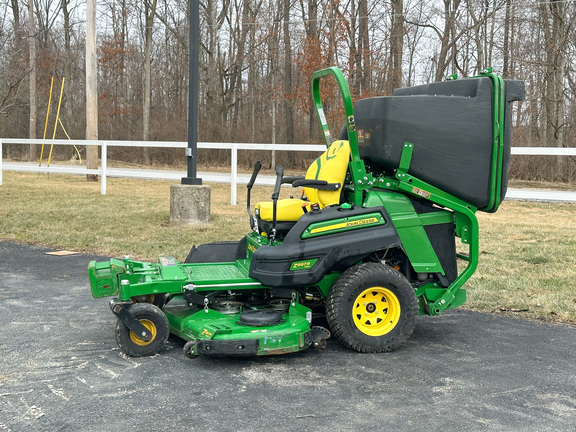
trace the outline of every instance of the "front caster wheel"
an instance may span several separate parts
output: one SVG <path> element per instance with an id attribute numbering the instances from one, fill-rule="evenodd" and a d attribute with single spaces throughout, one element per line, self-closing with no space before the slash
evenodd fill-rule
<path id="1" fill-rule="evenodd" d="M 130 312 L 148 329 L 152 336 L 151 341 L 145 341 L 140 338 L 119 320 L 116 325 L 115 334 L 118 345 L 125 354 L 134 357 L 150 356 L 158 353 L 168 338 L 169 334 L 169 323 L 164 313 L 155 305 L 148 303 L 136 303 L 130 307 Z"/>
<path id="2" fill-rule="evenodd" d="M 356 351 L 369 353 L 388 352 L 400 346 L 413 332 L 418 312 L 418 304 L 413 287 L 403 275 L 387 265 L 376 263 L 367 263 L 349 269 L 341 274 L 332 287 L 326 301 L 326 317 L 334 335 L 345 346 Z"/>

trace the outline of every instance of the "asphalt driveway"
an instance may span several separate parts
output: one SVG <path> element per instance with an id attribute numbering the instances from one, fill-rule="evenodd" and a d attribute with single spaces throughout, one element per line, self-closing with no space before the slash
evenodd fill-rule
<path id="1" fill-rule="evenodd" d="M 85 269 L 92 255 L 50 256 L 45 249 L 0 242 L 0 431 L 323 431 L 436 431 L 574 431 L 576 422 L 576 327 L 551 325 L 458 310 L 436 317 L 419 317 L 414 335 L 400 350 L 385 354 L 360 354 L 347 350 L 331 339 L 326 351 L 309 350 L 292 355 L 264 358 L 212 358 L 186 359 L 182 353 L 183 342 L 172 335 L 164 352 L 151 358 L 129 358 L 120 352 L 113 337 L 114 321 L 105 299 L 92 299 Z"/>

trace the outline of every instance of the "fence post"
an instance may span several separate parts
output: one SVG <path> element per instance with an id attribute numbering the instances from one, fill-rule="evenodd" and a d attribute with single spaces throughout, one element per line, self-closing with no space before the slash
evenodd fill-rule
<path id="1" fill-rule="evenodd" d="M 2 152 L 2 141 L 0 138 L 0 185 L 2 185 L 2 170 L 3 168 L 2 163 L 3 159 Z"/>
<path id="2" fill-rule="evenodd" d="M 238 149 L 236 144 L 232 144 L 231 151 L 231 205 L 237 205 L 237 164 L 238 160 L 237 155 Z"/>
<path id="3" fill-rule="evenodd" d="M 107 165 L 107 143 L 108 142 L 104 141 L 101 144 L 101 193 L 102 195 L 106 195 L 106 187 Z"/>

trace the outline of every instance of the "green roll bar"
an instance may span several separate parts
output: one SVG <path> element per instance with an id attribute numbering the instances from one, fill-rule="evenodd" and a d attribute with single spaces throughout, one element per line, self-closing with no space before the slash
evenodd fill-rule
<path id="1" fill-rule="evenodd" d="M 325 143 L 328 148 L 333 141 L 323 108 L 320 92 L 320 79 L 327 76 L 333 76 L 338 84 L 344 105 L 348 137 L 351 153 L 350 171 L 355 188 L 352 197 L 355 205 L 362 205 L 362 190 L 374 185 L 369 181 L 373 178 L 367 175 L 364 163 L 359 154 L 357 136 L 354 117 L 353 105 L 348 85 L 346 80 L 341 70 L 336 66 L 328 68 L 317 71 L 313 74 L 311 84 L 314 103 L 324 138 Z"/>

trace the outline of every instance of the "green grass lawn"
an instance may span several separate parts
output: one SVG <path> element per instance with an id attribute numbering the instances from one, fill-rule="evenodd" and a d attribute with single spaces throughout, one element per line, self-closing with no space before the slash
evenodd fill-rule
<path id="1" fill-rule="evenodd" d="M 0 240 L 113 256 L 131 255 L 136 258 L 155 261 L 160 254 L 171 255 L 183 260 L 192 245 L 221 240 L 238 240 L 249 231 L 244 185 L 238 187 L 238 206 L 230 206 L 230 185 L 211 184 L 211 220 L 209 224 L 183 227 L 169 225 L 170 182 L 109 178 L 106 196 L 101 196 L 99 183 L 89 183 L 81 176 L 51 175 L 49 179 L 44 175 L 10 172 L 4 172 L 3 184 L 0 188 Z M 479 213 L 480 229 L 480 266 L 467 285 L 468 293 L 467 308 L 480 311 L 499 313 L 541 320 L 576 324 L 576 205 L 510 202 L 506 201 L 496 214 Z M 256 187 L 253 191 L 253 202 L 270 199 L 271 187 Z M 288 189 L 282 193 L 287 195 L 292 191 Z"/>

